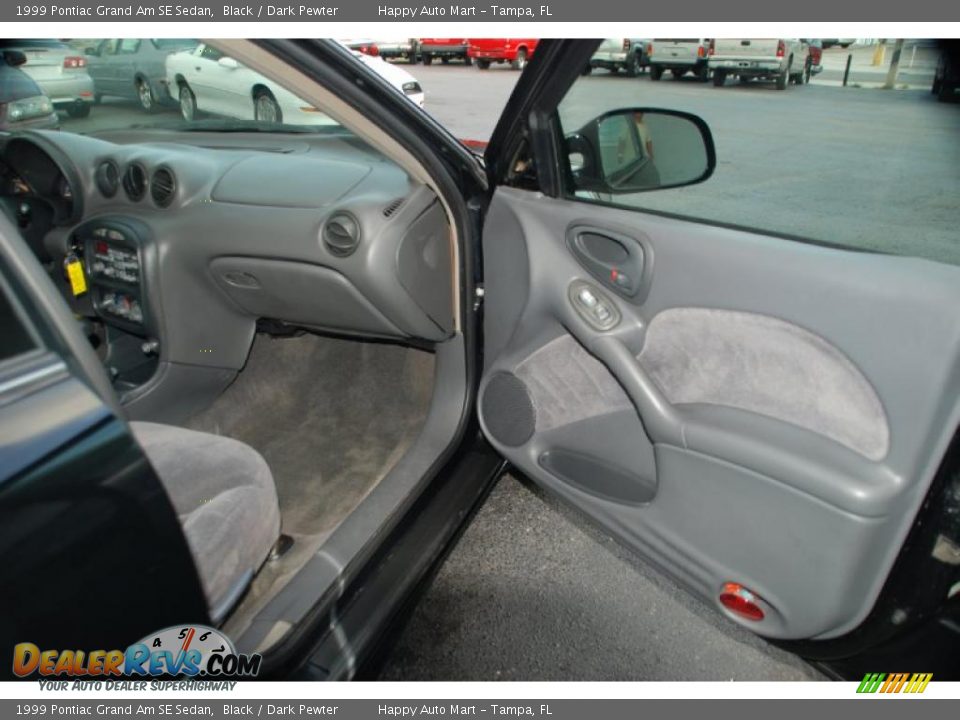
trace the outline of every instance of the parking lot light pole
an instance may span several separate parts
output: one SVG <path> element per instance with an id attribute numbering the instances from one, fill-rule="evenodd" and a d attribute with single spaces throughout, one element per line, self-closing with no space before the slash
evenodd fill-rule
<path id="1" fill-rule="evenodd" d="M 895 47 L 883 89 L 893 89 L 896 81 L 901 56 L 904 45 L 904 39 L 897 39 Z"/>

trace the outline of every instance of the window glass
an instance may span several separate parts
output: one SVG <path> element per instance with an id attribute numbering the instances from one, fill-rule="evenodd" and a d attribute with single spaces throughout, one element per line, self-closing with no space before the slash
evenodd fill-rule
<path id="1" fill-rule="evenodd" d="M 599 69 L 578 78 L 557 110 L 567 144 L 562 156 L 568 164 L 568 197 L 745 228 L 798 240 L 921 257 L 960 265 L 960 115 L 953 104 L 938 101 L 931 92 L 940 51 L 935 41 L 908 41 L 893 89 L 882 89 L 887 67 L 879 71 L 870 64 L 877 44 L 855 43 L 849 50 L 836 46 L 815 54 L 824 71 L 807 76 L 809 44 L 794 39 L 715 40 L 715 54 L 704 58 L 681 53 L 633 78 Z M 712 133 L 716 151 L 716 168 L 705 182 L 687 183 L 705 158 L 695 126 L 646 111 L 643 122 L 631 127 L 628 116 L 614 111 L 657 108 L 688 112 L 704 120 Z M 778 62 L 779 53 L 792 60 L 789 83 L 781 90 L 773 74 L 760 77 L 733 69 Z M 598 135 L 600 167 L 591 167 L 589 149 L 591 123 L 611 112 L 615 118 L 603 123 Z M 636 142 L 647 146 L 646 184 L 641 184 Z M 714 59 L 737 55 L 718 82 Z M 841 86 L 847 55 L 852 55 L 851 77 L 857 80 Z M 611 169 L 619 188 L 597 180 Z M 633 162 L 632 178 L 616 178 L 617 169 L 622 173 Z M 653 48 L 672 41 L 653 39 Z"/>
<path id="2" fill-rule="evenodd" d="M 186 38 L 146 39 L 138 38 L 78 39 L 66 41 L 12 39 L 0 40 L 0 49 L 43 50 L 15 72 L 27 75 L 52 102 L 55 115 L 46 110 L 45 122 L 64 131 L 85 134 L 116 130 L 160 128 L 234 132 L 248 127 L 254 131 L 268 125 L 271 132 L 311 133 L 346 132 L 331 116 L 285 87 L 284 81 L 277 82 L 253 71 L 215 47 Z M 374 65 L 392 80 L 399 93 L 423 98 L 423 91 L 411 77 L 376 57 Z M 44 127 L 36 117 L 42 107 L 34 115 L 24 116 L 23 126 Z M 0 131 L 20 129 L 0 116 Z M 50 65 L 58 66 L 63 71 L 51 72 Z"/>
<path id="3" fill-rule="evenodd" d="M 140 45 L 140 39 L 124 39 L 120 41 L 119 49 L 119 53 L 124 54 L 131 54 L 136 53 Z"/>

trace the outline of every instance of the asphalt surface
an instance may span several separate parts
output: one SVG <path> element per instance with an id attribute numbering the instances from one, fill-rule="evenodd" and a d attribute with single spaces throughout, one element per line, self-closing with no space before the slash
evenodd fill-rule
<path id="1" fill-rule="evenodd" d="M 695 599 L 613 541 L 578 514 L 529 484 L 507 475 L 500 480 L 421 599 L 382 670 L 381 680 L 753 680 L 816 680 L 824 677 L 799 659 L 766 643 Z"/>

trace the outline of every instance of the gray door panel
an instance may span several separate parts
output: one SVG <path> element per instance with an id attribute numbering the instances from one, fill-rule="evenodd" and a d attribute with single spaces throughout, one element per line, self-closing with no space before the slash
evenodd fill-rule
<path id="1" fill-rule="evenodd" d="M 725 582 L 741 583 L 763 598 L 766 617 L 757 623 L 732 618 L 760 634 L 780 638 L 830 638 L 855 628 L 871 609 L 960 418 L 957 390 L 960 385 L 960 268 L 917 259 L 844 251 L 653 215 L 500 188 L 494 198 L 485 226 L 485 371 L 480 390 L 480 420 L 493 445 L 528 475 L 588 513 L 615 535 L 724 612 L 716 597 Z M 570 238 L 581 227 L 636 245 L 624 253 L 632 280 L 620 285 Z M 616 263 L 617 254 L 589 239 L 601 260 Z"/>

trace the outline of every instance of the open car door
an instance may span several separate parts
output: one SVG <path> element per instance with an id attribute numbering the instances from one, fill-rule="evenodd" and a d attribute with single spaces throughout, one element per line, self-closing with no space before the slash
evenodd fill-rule
<path id="1" fill-rule="evenodd" d="M 493 445 L 523 473 L 597 521 L 609 532 L 732 620 L 770 639 L 805 641 L 794 646 L 809 656 L 847 656 L 941 610 L 958 581 L 958 526 L 946 517 L 957 512 L 956 431 L 960 417 L 960 268 L 925 260 L 843 249 L 616 205 L 616 194 L 644 173 L 622 168 L 624 146 L 616 124 L 599 117 L 573 133 L 560 125 L 558 107 L 597 44 L 590 41 L 544 41 L 518 86 L 488 148 L 487 163 L 496 186 L 484 228 L 485 358 L 478 405 L 482 428 Z M 703 170 L 682 182 L 658 139 L 658 181 L 665 187 L 708 177 L 716 160 L 709 132 L 696 118 L 688 118 L 682 147 L 700 143 Z M 624 124 L 635 163 L 644 164 L 648 132 Z M 656 110 L 642 108 L 625 115 L 652 128 Z M 610 174 L 588 172 L 598 162 L 614 167 Z"/>

